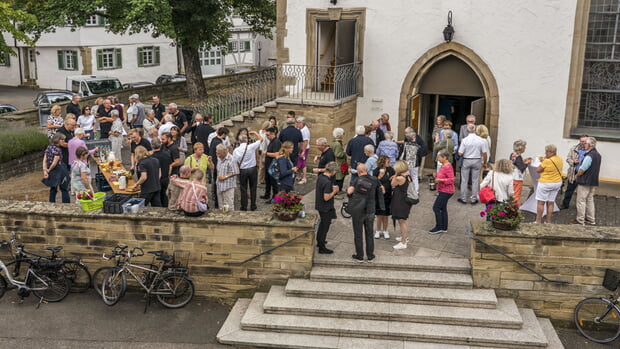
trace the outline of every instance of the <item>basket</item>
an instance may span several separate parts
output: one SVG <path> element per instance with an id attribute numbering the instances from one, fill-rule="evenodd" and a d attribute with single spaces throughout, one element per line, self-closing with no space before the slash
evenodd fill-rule
<path id="1" fill-rule="evenodd" d="M 136 213 L 142 208 L 145 206 L 145 199 L 141 198 L 132 198 L 122 204 L 122 207 L 123 213 Z"/>
<path id="2" fill-rule="evenodd" d="M 83 211 L 91 211 L 102 208 L 104 203 L 105 197 L 105 193 L 101 192 L 96 192 L 98 193 L 94 193 L 93 198 L 92 200 L 84 200 L 82 199 L 78 200 L 82 207 Z"/>
<path id="3" fill-rule="evenodd" d="M 98 191 L 103 192 L 107 192 L 112 190 L 112 189 L 108 182 L 103 174 L 99 173 L 97 173 L 95 177 L 96 179 L 96 184 Z"/>
<path id="4" fill-rule="evenodd" d="M 114 194 L 106 199 L 103 206 L 104 210 L 104 213 L 119 214 L 123 213 L 123 209 L 122 205 L 133 196 L 129 194 Z"/>
<path id="5" fill-rule="evenodd" d="M 620 272 L 611 269 L 607 269 L 606 268 L 603 282 L 603 286 L 607 289 L 611 291 L 615 291 L 620 285 Z"/>

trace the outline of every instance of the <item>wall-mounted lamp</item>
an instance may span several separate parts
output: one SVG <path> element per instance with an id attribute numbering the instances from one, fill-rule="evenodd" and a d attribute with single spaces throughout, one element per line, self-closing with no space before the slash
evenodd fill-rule
<path id="1" fill-rule="evenodd" d="M 447 42 L 451 42 L 453 38 L 455 31 L 453 26 L 452 25 L 452 12 L 451 9 L 448 13 L 448 25 L 444 28 L 443 32 L 444 40 Z"/>
<path id="2" fill-rule="evenodd" d="M 336 5 L 337 4 L 337 0 L 329 0 L 331 4 Z"/>

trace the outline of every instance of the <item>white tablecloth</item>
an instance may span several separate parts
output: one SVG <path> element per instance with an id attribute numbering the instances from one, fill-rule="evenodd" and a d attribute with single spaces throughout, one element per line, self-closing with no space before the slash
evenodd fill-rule
<path id="1" fill-rule="evenodd" d="M 537 204 L 536 195 L 535 195 L 540 175 L 535 169 L 540 165 L 540 161 L 535 157 L 532 162 L 528 167 L 529 172 L 532 180 L 533 186 L 533 194 L 520 206 L 520 210 L 536 213 L 537 211 Z M 556 202 L 554 205 L 554 212 L 560 211 L 559 207 Z M 543 212 L 543 216 L 547 215 L 546 214 L 546 204 Z"/>

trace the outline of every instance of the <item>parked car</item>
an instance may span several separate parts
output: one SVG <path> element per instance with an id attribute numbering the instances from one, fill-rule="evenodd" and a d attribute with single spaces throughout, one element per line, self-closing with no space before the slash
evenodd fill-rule
<path id="1" fill-rule="evenodd" d="M 122 85 L 123 89 L 136 88 L 138 87 L 153 86 L 154 84 L 150 82 L 129 82 L 131 83 L 126 83 Z"/>
<path id="2" fill-rule="evenodd" d="M 172 75 L 165 74 L 161 75 L 156 79 L 155 84 L 162 84 L 166 83 L 175 82 L 186 81 L 186 76 L 182 74 L 176 74 Z"/>
<path id="3" fill-rule="evenodd" d="M 17 111 L 17 108 L 11 105 L 7 104 L 0 104 L 0 114 L 7 113 L 15 111 Z"/>
<path id="4" fill-rule="evenodd" d="M 123 89 L 122 86 L 118 78 L 112 77 L 99 77 L 92 75 L 79 75 L 77 76 L 68 76 L 66 79 L 66 88 L 82 96 L 88 96 L 107 93 Z"/>
<path id="5" fill-rule="evenodd" d="M 50 109 L 53 104 L 71 101 L 74 94 L 73 92 L 66 90 L 49 90 L 38 93 L 33 103 L 35 107 L 38 107 L 39 121 L 40 119 L 40 126 L 43 127 L 47 125 L 47 119 L 50 114 Z"/>

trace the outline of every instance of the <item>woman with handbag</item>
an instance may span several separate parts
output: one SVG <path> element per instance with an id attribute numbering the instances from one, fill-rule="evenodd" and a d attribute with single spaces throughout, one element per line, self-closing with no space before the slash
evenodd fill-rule
<path id="1" fill-rule="evenodd" d="M 546 224 L 550 224 L 556 197 L 562 185 L 562 172 L 563 161 L 561 157 L 557 155 L 557 147 L 552 144 L 545 146 L 545 157 L 539 157 L 541 163 L 536 170 L 540 175 L 536 192 L 537 207 L 536 224 L 541 224 L 543 214 L 546 205 Z"/>
<path id="2" fill-rule="evenodd" d="M 181 180 L 175 176 L 171 176 L 171 182 L 176 185 L 183 188 L 176 202 L 176 206 L 183 211 L 186 216 L 191 217 L 195 217 L 202 216 L 207 209 L 208 195 L 207 189 L 203 182 L 204 172 L 199 169 L 192 169 L 192 181 L 187 181 Z"/>
<path id="3" fill-rule="evenodd" d="M 62 152 L 59 145 L 60 141 L 64 141 L 66 137 L 63 133 L 55 133 L 51 138 L 51 144 L 46 148 L 42 164 L 43 174 L 43 184 L 50 187 L 49 202 L 56 202 L 56 196 L 59 187 L 62 195 L 62 203 L 70 203 L 69 180 L 68 171 L 65 164 L 62 160 Z"/>
<path id="4" fill-rule="evenodd" d="M 330 146 L 334 153 L 336 160 L 337 165 L 338 165 L 340 170 L 336 172 L 335 179 L 335 183 L 339 188 L 339 194 L 344 192 L 342 190 L 345 176 L 348 171 L 348 166 L 347 157 L 343 143 L 344 130 L 341 128 L 334 128 L 332 132 L 334 139 Z"/>
<path id="5" fill-rule="evenodd" d="M 406 249 L 409 241 L 408 234 L 408 220 L 412 204 L 411 205 L 406 202 L 407 192 L 409 185 L 413 185 L 412 180 L 408 173 L 409 169 L 409 164 L 403 160 L 397 160 L 394 166 L 395 175 L 391 179 L 390 183 L 393 189 L 392 198 L 390 207 L 392 215 L 392 219 L 394 222 L 398 221 L 401 235 L 400 237 L 396 237 L 397 244 L 392 247 L 395 249 Z"/>
<path id="6" fill-rule="evenodd" d="M 484 188 L 490 188 L 494 194 L 494 200 L 488 200 L 488 203 L 503 202 L 514 196 L 513 171 L 513 166 L 511 161 L 507 159 L 501 159 L 496 162 L 493 169 L 488 173 L 481 183 L 481 193 Z M 483 197 L 481 196 L 481 202 L 485 203 Z"/>

